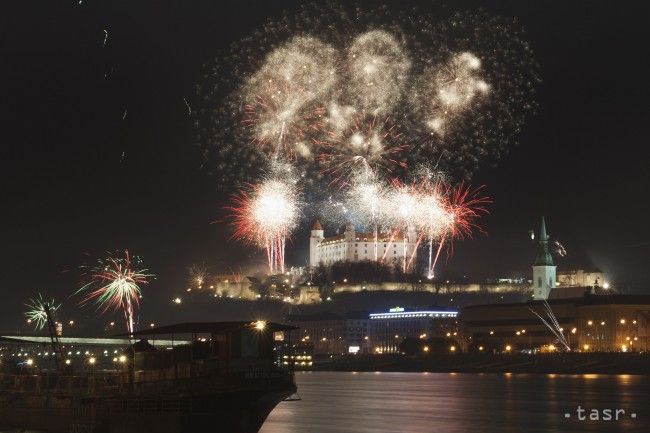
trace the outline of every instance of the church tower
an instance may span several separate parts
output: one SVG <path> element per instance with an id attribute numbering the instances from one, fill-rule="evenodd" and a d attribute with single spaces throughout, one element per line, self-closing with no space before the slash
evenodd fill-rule
<path id="1" fill-rule="evenodd" d="M 533 297 L 536 299 L 548 299 L 551 290 L 556 287 L 556 267 L 549 249 L 545 220 L 542 216 L 537 256 L 533 266 Z"/>
<path id="2" fill-rule="evenodd" d="M 311 267 L 315 267 L 319 265 L 320 260 L 318 248 L 319 243 L 324 239 L 324 231 L 322 226 L 318 219 L 316 220 L 312 228 L 310 238 L 310 259 L 309 263 Z"/>

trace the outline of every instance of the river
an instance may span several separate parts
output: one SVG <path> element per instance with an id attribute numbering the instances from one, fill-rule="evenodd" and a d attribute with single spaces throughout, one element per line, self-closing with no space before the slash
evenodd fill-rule
<path id="1" fill-rule="evenodd" d="M 304 372 L 295 374 L 301 401 L 289 401 L 280 403 L 269 416 L 260 433 L 454 433 L 497 432 L 501 433 L 560 432 L 650 432 L 650 376 L 616 375 L 488 374 L 436 373 L 389 373 Z M 611 409 L 611 420 L 604 420 L 608 417 L 605 409 Z M 589 420 L 597 415 L 599 420 Z M 618 408 L 618 420 L 614 419 Z M 579 406 L 584 412 L 578 413 Z"/>

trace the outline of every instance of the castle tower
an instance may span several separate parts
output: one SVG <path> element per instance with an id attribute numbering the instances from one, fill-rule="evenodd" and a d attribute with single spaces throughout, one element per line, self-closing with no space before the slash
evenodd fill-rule
<path id="1" fill-rule="evenodd" d="M 318 266 L 320 259 L 317 247 L 324 238 L 324 231 L 322 226 L 318 220 L 316 220 L 312 228 L 310 238 L 310 260 L 309 264 L 313 267 Z"/>
<path id="2" fill-rule="evenodd" d="M 345 228 L 344 235 L 346 243 L 347 242 L 354 242 L 356 239 L 356 232 L 354 227 L 352 224 L 348 223 Z"/>
<path id="3" fill-rule="evenodd" d="M 548 246 L 548 238 L 544 216 L 542 217 L 538 245 L 538 251 L 536 259 L 533 266 L 533 297 L 536 299 L 548 299 L 551 289 L 556 288 L 556 267 L 554 264 L 553 259 Z"/>

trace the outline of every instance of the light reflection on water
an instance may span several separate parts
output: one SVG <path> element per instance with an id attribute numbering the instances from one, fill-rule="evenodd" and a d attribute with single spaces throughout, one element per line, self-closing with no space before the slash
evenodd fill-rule
<path id="1" fill-rule="evenodd" d="M 497 432 L 501 433 L 540 432 L 650 432 L 650 376 L 616 375 L 454 374 L 442 373 L 383 373 L 307 372 L 295 375 L 302 401 L 280 403 L 271 414 L 262 428 L 260 433 L 424 433 Z M 637 412 L 636 420 L 628 416 L 618 421 L 577 421 L 576 410 L 578 404 L 587 409 L 625 409 L 626 413 Z M 571 419 L 565 419 L 565 412 L 571 412 Z"/>

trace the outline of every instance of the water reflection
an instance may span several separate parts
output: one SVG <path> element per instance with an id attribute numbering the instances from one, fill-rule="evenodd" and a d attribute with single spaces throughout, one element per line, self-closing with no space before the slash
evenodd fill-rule
<path id="1" fill-rule="evenodd" d="M 459 374 L 431 373 L 347 373 L 314 372 L 297 374 L 297 381 L 302 401 L 282 403 L 272 412 L 260 433 L 349 433 L 510 432 L 623 432 L 648 431 L 650 377 L 640 376 L 577 375 Z M 640 414 L 633 420 L 629 418 L 616 422 L 601 422 L 578 421 L 575 411 L 579 403 L 584 408 L 622 408 Z M 567 411 L 573 414 L 570 419 L 564 418 Z"/>

